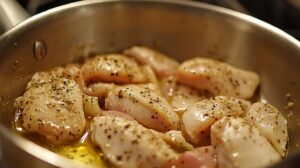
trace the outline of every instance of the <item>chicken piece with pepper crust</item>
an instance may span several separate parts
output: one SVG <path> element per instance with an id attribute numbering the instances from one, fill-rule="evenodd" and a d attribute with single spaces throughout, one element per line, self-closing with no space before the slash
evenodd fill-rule
<path id="1" fill-rule="evenodd" d="M 177 62 L 171 58 L 159 52 L 146 47 L 136 46 L 134 46 L 130 48 L 125 50 L 124 53 L 126 55 L 133 58 L 139 63 L 144 65 L 145 64 L 150 65 L 153 69 L 158 77 L 166 77 L 175 73 L 179 65 L 178 62 Z"/>
<path id="2" fill-rule="evenodd" d="M 143 126 L 133 120 L 129 120 L 124 118 L 110 115 L 105 115 L 103 116 L 94 118 L 92 125 L 92 129 L 91 136 L 92 142 L 99 146 L 102 150 L 105 156 L 113 165 L 117 167 L 132 168 L 159 168 L 168 161 L 176 158 L 178 154 L 169 147 L 159 136 Z"/>
<path id="3" fill-rule="evenodd" d="M 287 152 L 288 134 L 287 126 L 287 122 L 286 120 L 280 112 L 274 107 L 269 104 L 265 103 L 258 102 L 253 104 L 250 108 L 250 109 L 246 114 L 245 118 L 248 122 L 249 123 L 257 127 L 261 134 L 267 138 L 275 148 L 282 158 L 284 158 Z"/>
<path id="4" fill-rule="evenodd" d="M 212 146 L 214 146 L 217 154 L 219 168 L 259 168 L 268 166 L 277 162 L 281 160 L 280 156 L 265 137 L 260 133 L 258 129 L 254 126 L 249 125 L 244 119 L 236 117 L 225 117 L 215 123 L 211 128 L 211 132 Z"/>
<path id="5" fill-rule="evenodd" d="M 215 60 L 204 58 L 196 58 L 185 61 L 181 64 L 176 73 L 176 75 L 178 82 L 191 86 L 201 90 L 207 90 L 217 97 L 217 95 L 237 97 L 236 98 L 248 99 L 252 97 L 259 83 L 259 79 L 258 75 L 252 72 L 236 68 L 230 65 Z"/>
<path id="6" fill-rule="evenodd" d="M 65 69 L 61 68 L 56 68 L 48 72 L 42 72 L 36 73 L 28 84 L 24 95 L 18 98 L 15 103 L 16 108 L 21 112 L 21 122 L 24 129 L 29 132 L 36 132 L 44 136 L 53 143 L 59 144 L 79 138 L 84 133 L 86 120 L 84 116 L 82 96 L 82 92 L 79 86 L 71 75 L 65 75 Z"/>
<path id="7" fill-rule="evenodd" d="M 203 100 L 192 105 L 187 108 L 182 117 L 183 128 L 186 136 L 192 143 L 200 145 L 205 145 L 209 144 L 210 126 L 216 122 L 216 121 L 225 116 L 242 116 L 247 112 L 250 107 L 250 102 L 243 100 L 231 97 L 221 96 L 217 96 L 212 98 Z"/>
<path id="8" fill-rule="evenodd" d="M 143 83 L 147 82 L 147 80 L 146 76 L 142 73 L 141 69 L 138 64 L 134 60 L 123 55 L 117 54 L 110 54 L 108 55 L 98 55 L 94 57 L 89 59 L 85 62 L 81 68 L 81 70 L 83 77 L 84 81 L 89 84 L 89 83 L 102 82 L 106 82 L 110 83 L 111 82 L 120 84 L 139 83 Z"/>
<path id="9" fill-rule="evenodd" d="M 148 128 L 153 129 L 157 131 L 164 132 L 171 130 L 176 130 L 180 129 L 180 120 L 178 116 L 172 109 L 165 99 L 156 91 L 146 86 L 129 85 L 127 86 L 120 87 L 110 92 L 105 100 L 105 108 L 108 110 L 114 110 L 127 113 L 132 116 L 141 124 Z"/>

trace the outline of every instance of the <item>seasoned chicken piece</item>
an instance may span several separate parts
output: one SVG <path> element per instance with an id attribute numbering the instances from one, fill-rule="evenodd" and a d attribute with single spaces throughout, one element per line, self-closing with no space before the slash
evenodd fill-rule
<path id="1" fill-rule="evenodd" d="M 149 83 L 158 84 L 158 80 L 155 74 L 155 73 L 152 68 L 148 65 L 143 65 L 145 66 L 141 66 L 141 68 L 147 79 L 147 80 Z"/>
<path id="2" fill-rule="evenodd" d="M 206 90 L 199 90 L 194 88 L 187 85 L 184 85 L 177 82 L 175 77 L 173 76 L 168 76 L 170 77 L 163 78 L 161 79 L 160 84 L 161 93 L 166 100 L 170 103 L 175 112 L 176 112 L 181 116 L 188 106 L 194 103 L 208 98 L 212 96 L 213 95 Z"/>
<path id="3" fill-rule="evenodd" d="M 100 99 L 105 99 L 108 95 L 109 92 L 115 89 L 120 86 L 113 83 L 95 83 L 91 84 L 87 87 L 84 88 L 83 92 L 88 95 L 98 97 Z M 146 83 L 144 84 L 138 84 L 138 86 L 145 87 L 149 88 L 157 92 L 158 93 L 160 93 L 160 91 L 157 85 L 152 83 Z"/>
<path id="4" fill-rule="evenodd" d="M 117 167 L 132 168 L 158 168 L 160 167 L 169 160 L 176 158 L 177 154 L 157 135 L 152 132 L 151 130 L 146 128 L 139 124 L 135 121 L 129 120 L 119 117 L 108 115 L 105 116 L 97 117 L 93 119 L 92 126 L 92 131 L 91 136 L 92 142 L 99 146 L 102 150 L 105 156 L 113 165 Z"/>
<path id="5" fill-rule="evenodd" d="M 264 136 L 262 136 L 257 128 L 248 124 L 245 120 L 241 118 L 229 117 L 225 117 L 213 124 L 211 128 L 211 133 L 212 145 L 215 147 L 217 154 L 219 168 L 250 168 L 265 167 L 276 162 L 281 160 L 280 156 Z"/>
<path id="6" fill-rule="evenodd" d="M 33 86 L 38 85 L 38 84 L 51 81 L 53 79 L 58 78 L 62 78 L 73 79 L 73 77 L 65 68 L 61 67 L 56 67 L 52 69 L 53 70 L 43 72 L 39 72 L 34 74 L 31 79 L 27 84 L 26 86 L 26 90 Z"/>
<path id="7" fill-rule="evenodd" d="M 80 87 L 82 91 L 85 87 L 85 83 L 83 79 L 83 77 L 80 70 L 80 66 L 76 64 L 68 64 L 66 67 L 65 69 L 64 67 L 63 74 L 61 75 L 66 76 L 69 78 L 72 77 L 77 83 Z"/>
<path id="8" fill-rule="evenodd" d="M 175 112 L 176 112 L 181 116 L 189 106 L 195 103 L 208 98 L 212 96 L 209 92 L 205 91 L 201 91 L 189 86 L 184 85 L 177 83 L 172 97 L 170 103 Z"/>
<path id="9" fill-rule="evenodd" d="M 186 141 L 181 132 L 182 131 L 178 131 L 172 130 L 165 133 L 161 133 L 153 130 L 153 132 L 154 132 L 160 136 L 166 143 L 170 145 L 175 149 L 178 151 L 185 151 L 193 149 L 193 146 L 187 142 Z"/>
<path id="10" fill-rule="evenodd" d="M 108 95 L 109 92 L 115 89 L 120 86 L 113 83 L 93 83 L 86 87 L 84 88 L 83 92 L 88 95 L 98 97 L 100 99 L 105 99 Z M 149 88 L 157 92 L 158 93 L 160 93 L 160 91 L 157 85 L 153 83 L 146 83 L 144 84 L 138 84 L 138 86 L 145 87 Z"/>
<path id="11" fill-rule="evenodd" d="M 250 107 L 250 102 L 243 100 L 231 97 L 222 96 L 219 96 L 203 100 L 192 105 L 187 108 L 182 117 L 183 128 L 185 132 L 188 139 L 195 144 L 202 145 L 207 145 L 207 141 L 209 141 L 210 130 L 210 126 L 218 120 L 224 116 L 240 116 L 246 113 Z"/>
<path id="12" fill-rule="evenodd" d="M 185 152 L 181 154 L 178 158 L 172 160 L 166 163 L 162 168 L 216 168 L 217 166 L 217 162 L 216 153 L 213 147 L 211 146 L 203 146 L 205 147 L 196 148 L 190 151 Z"/>
<path id="13" fill-rule="evenodd" d="M 132 83 L 143 83 L 147 82 L 147 79 L 136 62 L 132 59 L 128 58 L 125 56 L 118 54 L 111 54 L 109 55 L 98 55 L 86 61 L 83 65 L 81 69 L 83 77 L 86 83 L 95 82 L 111 82 L 123 84 Z"/>
<path id="14" fill-rule="evenodd" d="M 135 121 L 135 119 L 131 116 L 125 113 L 117 111 L 102 111 L 102 114 L 103 116 L 108 115 L 117 117 L 126 118 L 124 119 Z"/>
<path id="15" fill-rule="evenodd" d="M 138 62 L 141 64 L 147 64 L 151 66 L 155 72 L 159 77 L 165 77 L 174 74 L 179 65 L 178 62 L 163 54 L 153 50 L 146 47 L 137 46 L 133 46 L 133 47 L 124 51 L 124 54 L 133 58 Z"/>
<path id="16" fill-rule="evenodd" d="M 93 117 L 101 115 L 102 111 L 100 107 L 99 108 L 98 98 L 96 97 L 90 96 L 83 94 L 83 108 L 84 112 L 87 117 Z"/>
<path id="17" fill-rule="evenodd" d="M 58 144 L 79 138 L 83 133 L 86 121 L 85 120 L 83 108 L 82 93 L 77 83 L 72 78 L 68 78 L 68 76 L 63 76 L 64 68 L 57 68 L 49 72 L 44 72 L 36 73 L 28 84 L 24 95 L 20 97 L 16 100 L 16 106 L 21 112 L 22 117 L 21 118 L 22 127 L 29 132 L 36 132 L 44 136 L 53 143 Z"/>
<path id="18" fill-rule="evenodd" d="M 265 104 L 260 102 L 257 102 L 250 107 L 250 110 L 246 113 L 246 117 L 245 118 L 248 122 L 249 123 L 257 127 L 261 134 L 267 138 L 281 156 L 281 157 L 285 157 L 287 150 L 288 135 L 287 128 L 287 121 L 277 109 L 269 104 Z"/>
<path id="19" fill-rule="evenodd" d="M 147 87 L 143 87 L 135 85 L 127 85 L 129 86 L 120 87 L 110 92 L 105 100 L 105 108 L 108 110 L 114 110 L 124 112 L 132 116 L 140 123 L 146 127 L 162 132 L 172 130 L 178 130 L 180 127 L 180 121 L 177 115 L 168 104 L 158 93 L 151 89 Z"/>
<path id="20" fill-rule="evenodd" d="M 169 102 L 170 102 L 172 97 L 174 94 L 176 87 L 176 78 L 173 76 L 167 76 L 169 77 L 165 77 L 161 79 L 159 84 L 161 93 L 164 98 Z"/>
<path id="21" fill-rule="evenodd" d="M 148 89 L 150 89 L 154 91 L 158 94 L 160 95 L 161 93 L 158 85 L 153 83 L 148 83 L 144 84 L 141 84 L 135 85 L 141 87 Z"/>
<path id="22" fill-rule="evenodd" d="M 192 86 L 198 89 L 207 90 L 215 95 L 231 96 L 239 98 L 247 99 L 252 97 L 259 83 L 259 79 L 258 75 L 252 72 L 236 68 L 228 64 L 205 58 L 196 58 L 185 61 L 181 64 L 176 73 L 177 80 L 181 83 Z"/>
<path id="23" fill-rule="evenodd" d="M 100 99 L 105 99 L 110 91 L 114 90 L 114 89 L 118 86 L 113 83 L 103 83 L 99 82 L 97 83 L 93 83 L 84 88 L 83 91 L 84 93 L 90 96 L 94 96 L 99 98 Z"/>

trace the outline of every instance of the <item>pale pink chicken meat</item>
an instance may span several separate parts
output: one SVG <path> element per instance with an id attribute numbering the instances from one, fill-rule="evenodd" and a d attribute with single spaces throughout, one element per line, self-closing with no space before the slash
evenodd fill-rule
<path id="1" fill-rule="evenodd" d="M 172 97 L 174 94 L 176 87 L 176 81 L 177 83 L 175 76 L 170 76 L 162 78 L 161 79 L 159 83 L 160 90 L 163 97 L 169 102 L 170 102 Z"/>
<path id="2" fill-rule="evenodd" d="M 165 133 L 158 132 L 153 130 L 153 132 L 157 134 L 168 144 L 178 151 L 185 151 L 190 150 L 194 148 L 192 145 L 187 142 L 183 136 L 181 131 L 178 131 L 172 130 Z"/>
<path id="3" fill-rule="evenodd" d="M 230 65 L 215 60 L 204 58 L 195 58 L 186 61 L 181 64 L 176 73 L 177 80 L 181 83 L 203 90 L 207 90 L 215 95 L 231 96 L 239 98 L 248 99 L 252 97 L 259 83 L 259 79 L 258 75 L 253 72 L 248 71 L 236 68 Z"/>
<path id="4" fill-rule="evenodd" d="M 170 77 L 162 78 L 160 81 L 160 88 L 162 96 L 169 102 L 175 112 L 176 112 L 181 116 L 187 108 L 189 106 L 194 103 L 208 98 L 212 96 L 212 94 L 205 90 L 199 90 L 187 85 L 181 84 L 177 82 L 175 77 L 173 76 L 168 76 Z"/>
<path id="5" fill-rule="evenodd" d="M 122 168 L 158 168 L 164 165 L 168 161 L 177 157 L 178 154 L 174 151 L 157 135 L 150 130 L 141 125 L 135 121 L 119 117 L 108 115 L 103 116 L 94 118 L 91 126 L 92 130 L 91 134 L 92 142 L 99 146 L 107 159 L 111 162 L 114 166 Z"/>
<path id="6" fill-rule="evenodd" d="M 170 103 L 172 107 L 178 114 L 182 115 L 190 105 L 208 98 L 212 96 L 209 92 L 201 90 L 196 89 L 192 87 L 178 83 L 176 83 L 176 86 L 172 96 L 171 99 Z"/>
<path id="7" fill-rule="evenodd" d="M 244 119 L 236 117 L 225 117 L 213 124 L 211 128 L 211 136 L 212 146 L 214 146 L 216 150 L 218 160 L 218 164 L 219 168 L 259 168 L 269 166 L 281 160 L 280 156 L 265 137 L 261 134 L 257 128 L 248 124 Z"/>
<path id="8" fill-rule="evenodd" d="M 217 156 L 215 151 L 213 147 L 211 146 L 203 146 L 205 147 L 196 148 L 190 151 L 185 152 L 175 159 L 172 160 L 166 163 L 162 168 L 217 168 Z"/>
<path id="9" fill-rule="evenodd" d="M 98 83 L 93 83 L 88 85 L 88 86 L 83 89 L 83 92 L 88 95 L 90 96 L 94 96 L 99 98 L 100 99 L 105 99 L 110 91 L 114 90 L 117 86 L 118 87 L 116 84 L 112 83 L 106 83 L 96 82 Z"/>
<path id="10" fill-rule="evenodd" d="M 146 47 L 138 46 L 134 46 L 130 48 L 125 50 L 124 53 L 124 54 L 133 58 L 138 62 L 141 64 L 145 64 L 150 65 L 158 76 L 159 77 L 165 77 L 174 74 L 179 65 L 179 63 L 171 58 L 159 52 Z"/>
<path id="11" fill-rule="evenodd" d="M 143 73 L 144 73 L 147 79 L 147 80 L 149 83 L 158 84 L 158 80 L 156 75 L 152 68 L 148 65 L 143 65 L 142 67 L 141 65 L 141 69 Z"/>
<path id="12" fill-rule="evenodd" d="M 97 83 L 92 83 L 83 89 L 84 93 L 91 96 L 95 96 L 101 99 L 105 99 L 110 91 L 114 90 L 116 88 L 120 86 L 114 83 L 110 83 L 96 82 Z M 148 87 L 154 90 L 160 91 L 159 90 L 159 88 L 157 79 L 154 73 L 150 67 L 148 66 L 142 66 L 141 69 L 146 78 L 146 83 L 136 84 L 138 85 Z"/>
<path id="13" fill-rule="evenodd" d="M 102 111 L 102 114 L 100 114 L 104 116 L 107 115 L 118 117 L 119 117 L 129 120 L 135 121 L 135 119 L 131 116 L 125 113 L 117 111 Z"/>
<path id="14" fill-rule="evenodd" d="M 110 54 L 108 55 L 98 55 L 94 57 L 87 60 L 82 66 L 81 70 L 83 77 L 83 78 L 86 83 L 105 82 L 111 83 L 112 82 L 121 84 L 134 83 L 143 83 L 147 82 L 147 79 L 136 62 L 134 60 L 123 55 L 117 54 Z"/>
<path id="15" fill-rule="evenodd" d="M 85 82 L 84 82 L 82 74 L 80 69 L 80 65 L 74 64 L 68 64 L 65 68 L 63 72 L 64 77 L 65 76 L 72 77 L 77 83 L 80 87 L 80 88 L 82 91 L 85 87 Z"/>
<path id="16" fill-rule="evenodd" d="M 86 121 L 84 116 L 82 96 L 82 92 L 79 86 L 72 77 L 68 75 L 64 75 L 66 69 L 60 68 L 56 68 L 49 72 L 42 72 L 36 73 L 28 84 L 24 95 L 18 98 L 15 104 L 17 109 L 21 110 L 21 120 L 22 126 L 26 131 L 39 133 L 44 136 L 53 143 L 58 144 L 67 142 L 79 138 L 84 133 Z"/>
<path id="17" fill-rule="evenodd" d="M 200 145 L 205 145 L 210 141 L 209 137 L 210 133 L 210 126 L 216 122 L 216 121 L 225 116 L 242 116 L 247 112 L 250 107 L 250 102 L 244 100 L 231 97 L 221 96 L 217 96 L 209 99 L 206 99 L 202 101 L 195 103 L 187 108 L 182 117 L 183 128 L 186 136 L 192 143 Z"/>
<path id="18" fill-rule="evenodd" d="M 172 109 L 165 99 L 163 99 L 161 95 L 156 92 L 148 87 L 146 87 L 135 85 L 127 85 L 129 86 L 120 87 L 110 92 L 105 100 L 105 108 L 108 110 L 114 110 L 124 112 L 132 116 L 140 123 L 146 127 L 159 131 L 165 132 L 171 130 L 178 130 L 180 127 L 180 121 L 178 116 Z"/>
<path id="19" fill-rule="evenodd" d="M 257 102 L 251 106 L 249 111 L 246 114 L 245 118 L 248 122 L 256 127 L 257 127 L 261 134 L 267 138 L 281 156 L 281 157 L 285 157 L 287 150 L 288 137 L 287 122 L 286 120 L 280 112 L 274 107 L 269 104 L 265 103 Z"/>

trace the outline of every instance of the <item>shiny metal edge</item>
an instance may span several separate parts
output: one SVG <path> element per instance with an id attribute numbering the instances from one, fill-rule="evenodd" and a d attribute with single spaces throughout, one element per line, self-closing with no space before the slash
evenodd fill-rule
<path id="1" fill-rule="evenodd" d="M 20 23 L 0 36 L 0 40 L 11 37 L 9 36 L 23 27 L 27 25 L 32 24 L 38 20 L 42 20 L 50 15 L 54 15 L 63 11 L 81 6 L 86 6 L 100 3 L 123 2 L 121 3 L 133 2 L 138 3 L 149 2 L 153 2 L 169 4 L 174 4 L 186 6 L 197 7 L 213 11 L 227 15 L 231 17 L 239 19 L 250 23 L 272 33 L 280 35 L 280 37 L 295 45 L 300 49 L 300 42 L 296 39 L 282 30 L 268 23 L 251 16 L 229 9 L 209 4 L 201 2 L 188 1 L 178 0 L 91 0 L 87 1 L 81 1 L 68 4 L 64 5 L 54 8 L 33 16 L 26 20 Z"/>
<path id="2" fill-rule="evenodd" d="M 123 2 L 121 3 L 134 2 L 136 3 L 151 2 L 180 5 L 201 8 L 213 11 L 217 13 L 224 14 L 231 17 L 236 18 L 244 22 L 248 22 L 262 29 L 273 33 L 279 35 L 282 39 L 298 48 L 300 54 L 300 42 L 293 37 L 282 30 L 263 21 L 248 15 L 228 9 L 221 7 L 208 4 L 200 2 L 187 1 L 177 0 L 92 0 L 88 1 L 81 1 L 72 3 L 54 8 L 33 16 L 26 20 L 18 24 L 0 36 L 0 41 L 8 39 L 15 33 L 19 31 L 25 26 L 33 24 L 38 21 L 48 17 L 70 9 L 75 8 L 82 6 L 86 6 L 100 3 Z M 19 147 L 30 154 L 34 156 L 55 166 L 64 167 L 87 167 L 86 165 L 82 165 L 55 153 L 48 150 L 24 138 L 13 133 L 8 129 L 0 123 L 0 132 L 14 143 Z M 300 157 L 300 153 L 291 156 L 299 155 Z"/>

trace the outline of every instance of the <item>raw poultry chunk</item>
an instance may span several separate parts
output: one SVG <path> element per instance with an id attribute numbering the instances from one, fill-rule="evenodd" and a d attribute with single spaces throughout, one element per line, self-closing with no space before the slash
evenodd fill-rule
<path id="1" fill-rule="evenodd" d="M 178 131 L 172 130 L 165 133 L 161 133 L 153 130 L 153 132 L 157 134 L 168 144 L 178 151 L 184 151 L 193 149 L 193 146 L 187 142 L 183 136 L 181 131 Z"/>
<path id="2" fill-rule="evenodd" d="M 219 168 L 252 168 L 265 167 L 276 162 L 281 160 L 280 156 L 264 136 L 262 136 L 257 128 L 250 125 L 242 118 L 229 117 L 225 117 L 215 123 L 211 128 L 211 133 L 212 145 L 215 147 L 217 154 Z"/>
<path id="3" fill-rule="evenodd" d="M 81 69 L 83 77 L 86 83 L 97 82 L 111 82 L 123 84 L 132 83 L 142 83 L 147 82 L 147 79 L 136 62 L 132 59 L 128 58 L 125 56 L 118 54 L 111 54 L 109 55 L 98 55 L 86 61 L 83 65 Z"/>
<path id="4" fill-rule="evenodd" d="M 243 100 L 231 97 L 222 96 L 219 96 L 203 100 L 192 105 L 187 108 L 182 117 L 183 128 L 189 140 L 195 144 L 201 145 L 206 144 L 209 140 L 210 130 L 210 126 L 218 120 L 224 116 L 240 116 L 246 113 L 250 106 L 250 102 Z"/>
<path id="5" fill-rule="evenodd" d="M 29 132 L 36 132 L 44 136 L 53 143 L 57 144 L 62 143 L 79 138 L 83 133 L 86 121 L 84 115 L 82 97 L 82 92 L 79 87 L 79 86 L 72 77 L 63 75 L 64 69 L 62 68 L 57 68 L 49 72 L 44 72 L 36 73 L 28 84 L 24 95 L 17 99 L 15 105 L 21 112 L 21 122 L 24 129 Z"/>
<path id="6" fill-rule="evenodd" d="M 204 91 L 198 90 L 192 87 L 184 85 L 177 83 L 171 99 L 170 103 L 172 107 L 178 114 L 182 115 L 189 106 L 195 103 L 211 97 L 211 94 L 206 91 Z"/>
<path id="7" fill-rule="evenodd" d="M 166 163 L 162 168 L 216 168 L 217 166 L 217 162 L 216 153 L 213 147 L 211 146 L 203 146 L 205 147 L 196 148 L 190 151 L 185 152 L 175 159 L 172 160 Z"/>
<path id="8" fill-rule="evenodd" d="M 80 70 L 80 66 L 76 64 L 68 64 L 64 69 L 62 73 L 63 76 L 67 76 L 69 78 L 71 77 L 76 81 L 82 91 L 85 87 L 85 83 L 83 79 L 83 77 Z"/>
<path id="9" fill-rule="evenodd" d="M 149 88 L 135 85 L 127 85 L 129 86 L 120 87 L 110 92 L 105 100 L 105 108 L 108 110 L 114 110 L 124 112 L 132 116 L 140 123 L 146 127 L 159 131 L 165 132 L 171 130 L 178 130 L 180 127 L 180 121 L 178 116 L 172 109 L 166 101 L 155 91 Z"/>
<path id="10" fill-rule="evenodd" d="M 155 73 L 152 68 L 148 65 L 144 65 L 142 66 L 141 67 L 141 68 L 146 77 L 148 82 L 155 84 L 158 84 L 158 80 Z"/>
<path id="11" fill-rule="evenodd" d="M 132 120 L 135 121 L 135 119 L 131 116 L 125 113 L 117 111 L 102 111 L 102 114 L 100 114 L 104 116 L 105 115 L 109 115 L 119 117 L 124 118 L 128 120 Z"/>
<path id="12" fill-rule="evenodd" d="M 114 90 L 114 89 L 118 86 L 113 83 L 103 83 L 99 82 L 97 83 L 93 83 L 84 88 L 83 91 L 84 93 L 90 96 L 94 96 L 99 98 L 100 99 L 105 99 L 110 91 Z"/>
<path id="13" fill-rule="evenodd" d="M 159 83 L 160 90 L 163 97 L 169 102 L 170 102 L 176 88 L 176 78 L 173 76 L 169 76 L 167 77 L 161 78 L 160 82 Z"/>
<path id="14" fill-rule="evenodd" d="M 209 59 L 203 58 L 194 58 L 186 61 L 181 64 L 176 73 L 177 80 L 181 83 L 192 86 L 198 89 L 207 90 L 215 95 L 231 96 L 239 98 L 247 99 L 252 97 L 259 83 L 259 79 L 258 75 L 252 72 L 236 68 L 228 64 Z"/>
<path id="15" fill-rule="evenodd" d="M 147 64 L 151 66 L 155 72 L 159 77 L 165 77 L 174 74 L 179 65 L 176 61 L 167 56 L 163 54 L 153 50 L 146 47 L 136 46 L 133 47 L 125 50 L 124 53 L 124 54 L 133 58 L 138 62 L 141 64 Z"/>
<path id="16" fill-rule="evenodd" d="M 250 109 L 246 114 L 246 115 L 245 119 L 251 124 L 257 127 L 263 136 L 265 136 L 271 143 L 275 148 L 279 154 L 283 157 L 286 155 L 287 149 L 288 136 L 287 129 L 287 121 L 277 109 L 269 104 L 265 104 L 260 102 L 257 102 L 250 107 Z"/>
<path id="17" fill-rule="evenodd" d="M 104 154 L 107 158 L 113 165 L 117 167 L 130 168 L 158 168 L 160 167 L 169 160 L 174 159 L 177 155 L 158 135 L 154 134 L 151 130 L 144 127 L 135 121 L 129 120 L 119 117 L 108 115 L 103 116 L 94 118 L 92 125 L 92 132 L 91 137 L 93 142 L 101 148 Z"/>

